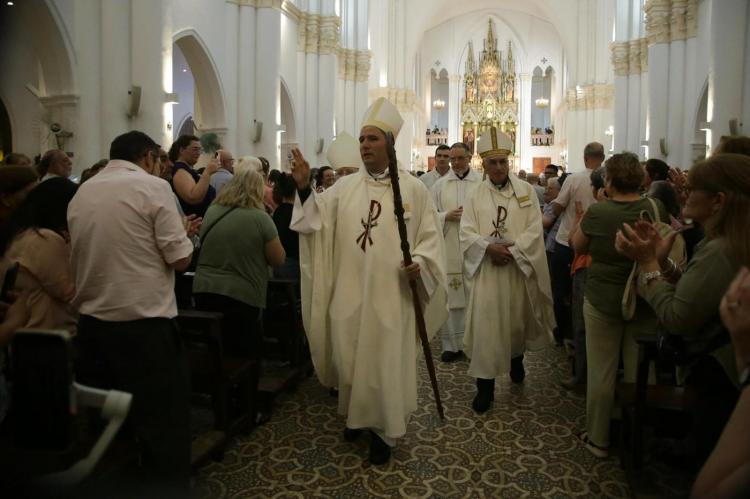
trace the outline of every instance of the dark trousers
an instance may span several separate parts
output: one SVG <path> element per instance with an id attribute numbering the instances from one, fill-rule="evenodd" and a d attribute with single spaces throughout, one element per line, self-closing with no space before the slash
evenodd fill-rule
<path id="1" fill-rule="evenodd" d="M 551 267 L 551 275 L 554 312 L 559 335 L 556 339 L 560 341 L 565 338 L 572 338 L 571 329 L 571 305 L 572 279 L 570 273 L 574 255 L 572 249 L 559 243 L 555 243 L 555 249 L 552 254 Z"/>
<path id="2" fill-rule="evenodd" d="M 711 356 L 705 355 L 698 363 L 690 369 L 690 373 L 685 381 L 686 385 L 691 386 L 695 389 L 697 397 L 693 430 L 696 444 L 696 453 L 699 467 L 705 462 L 715 446 L 739 398 L 739 392 L 727 376 L 720 364 Z"/>
<path id="3" fill-rule="evenodd" d="M 212 293 L 196 293 L 194 297 L 197 309 L 204 311 L 223 313 L 222 326 L 222 339 L 225 351 L 231 354 L 247 356 L 256 359 L 260 359 L 261 342 L 260 309 L 226 296 Z"/>
<path id="4" fill-rule="evenodd" d="M 76 368 L 78 381 L 83 384 L 106 389 L 116 389 L 133 395 L 127 422 L 142 450 L 142 465 L 138 478 L 139 496 L 150 495 L 164 497 L 187 497 L 189 493 L 191 443 L 190 420 L 190 385 L 186 354 L 181 342 L 175 322 L 171 319 L 155 318 L 121 322 L 102 321 L 90 316 L 82 315 L 79 320 L 77 340 L 78 356 Z"/>

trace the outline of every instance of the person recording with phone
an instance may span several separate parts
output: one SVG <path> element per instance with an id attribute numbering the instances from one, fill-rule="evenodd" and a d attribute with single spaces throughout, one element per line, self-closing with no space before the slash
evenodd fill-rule
<path id="1" fill-rule="evenodd" d="M 194 168 L 200 156 L 202 148 L 198 138 L 191 135 L 182 135 L 170 146 L 169 157 L 173 164 L 172 187 L 178 198 L 183 211 L 187 215 L 196 215 L 200 217 L 204 216 L 208 207 L 216 196 L 216 189 L 210 185 L 211 176 L 217 171 L 220 165 L 217 158 L 210 159 L 201 176 Z"/>

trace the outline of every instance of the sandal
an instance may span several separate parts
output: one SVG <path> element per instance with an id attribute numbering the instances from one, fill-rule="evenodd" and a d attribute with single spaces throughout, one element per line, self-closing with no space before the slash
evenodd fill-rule
<path id="1" fill-rule="evenodd" d="M 584 432 L 576 436 L 594 456 L 601 459 L 609 457 L 608 448 L 598 446 L 591 441 L 587 433 L 588 432 Z"/>

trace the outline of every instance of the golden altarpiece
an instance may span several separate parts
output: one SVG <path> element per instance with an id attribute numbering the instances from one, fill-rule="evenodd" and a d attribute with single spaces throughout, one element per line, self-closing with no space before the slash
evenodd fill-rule
<path id="1" fill-rule="evenodd" d="M 511 44 L 509 40 L 506 58 L 497 48 L 497 42 L 494 32 L 493 22 L 490 18 L 487 36 L 477 64 L 474 55 L 473 43 L 469 42 L 464 78 L 464 93 L 461 100 L 461 120 L 463 141 L 469 146 L 474 156 L 471 166 L 480 167 L 481 162 L 476 154 L 476 139 L 486 130 L 493 126 L 497 127 L 509 135 L 515 145 L 518 125 L 518 96 L 516 88 L 517 77 Z"/>

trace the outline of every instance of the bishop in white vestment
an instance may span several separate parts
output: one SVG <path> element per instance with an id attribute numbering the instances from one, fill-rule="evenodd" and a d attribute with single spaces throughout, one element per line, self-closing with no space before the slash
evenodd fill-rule
<path id="1" fill-rule="evenodd" d="M 303 317 L 315 369 L 322 385 L 339 388 L 338 409 L 346 418 L 345 438 L 352 441 L 364 429 L 371 429 L 370 461 L 375 465 L 387 462 L 396 439 L 404 435 L 410 414 L 417 408 L 417 356 L 420 351 L 408 278 L 416 279 L 422 303 L 428 306 L 425 315 L 429 334 L 436 332 L 446 315 L 444 243 L 437 214 L 428 191 L 420 181 L 404 171 L 399 177 L 409 243 L 414 263 L 404 270 L 390 178 L 388 174 L 387 133 L 397 134 L 403 121 L 393 105 L 381 97 L 367 110 L 360 137 L 360 149 L 365 168 L 343 178 L 323 193 L 311 193 L 304 180 L 304 170 L 310 168 L 296 150 L 293 174 L 299 187 L 290 227 L 300 233 L 300 260 L 302 283 Z"/>
<path id="2" fill-rule="evenodd" d="M 469 297 L 463 270 L 463 261 L 464 257 L 459 240 L 459 230 L 463 207 L 482 180 L 482 176 L 470 168 L 471 153 L 464 143 L 456 143 L 450 149 L 452 169 L 435 183 L 431 190 L 442 226 L 446 246 L 449 317 L 440 329 L 443 350 L 441 361 L 451 362 L 460 358 L 463 348 L 463 339 L 465 328 L 465 308 Z"/>
<path id="3" fill-rule="evenodd" d="M 461 224 L 461 246 L 464 252 L 466 277 L 470 280 L 470 295 L 466 320 L 465 348 L 470 360 L 469 374 L 477 379 L 478 390 L 472 406 L 479 414 L 488 410 L 494 398 L 494 378 L 509 372 L 514 383 L 521 383 L 524 378 L 523 355 L 526 350 L 540 349 L 551 343 L 554 320 L 549 274 L 546 258 L 540 209 L 537 197 L 531 185 L 509 173 L 508 156 L 513 145 L 509 137 L 493 127 L 481 137 L 478 146 L 487 178 L 480 185 L 464 207 Z"/>

